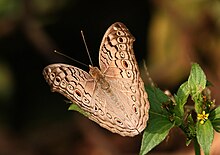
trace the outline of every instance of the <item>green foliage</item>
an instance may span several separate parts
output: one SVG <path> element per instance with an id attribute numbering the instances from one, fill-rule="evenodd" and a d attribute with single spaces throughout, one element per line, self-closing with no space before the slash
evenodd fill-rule
<path id="1" fill-rule="evenodd" d="M 68 110 L 73 110 L 78 112 L 82 114 L 87 117 L 89 117 L 89 115 L 91 114 L 87 113 L 80 108 L 77 104 L 73 103 L 69 106 Z"/>
<path id="2" fill-rule="evenodd" d="M 197 121 L 196 127 L 197 125 L 196 129 L 197 127 L 197 137 L 196 135 L 198 142 L 201 146 L 204 151 L 205 155 L 208 155 L 209 154 L 211 145 L 214 137 L 214 133 L 212 125 L 210 121 L 211 120 L 207 120 L 204 124 L 202 124 L 198 122 Z"/>
<path id="3" fill-rule="evenodd" d="M 182 117 L 183 117 L 184 113 L 184 105 L 186 102 L 188 98 L 189 94 L 189 90 L 188 83 L 186 82 L 182 84 L 178 90 L 176 95 L 174 95 L 176 103 L 176 106 L 174 108 L 175 111 L 177 116 Z"/>
<path id="4" fill-rule="evenodd" d="M 198 64 L 193 64 L 192 66 L 190 75 L 188 81 L 188 86 L 190 90 L 190 94 L 192 98 L 192 99 L 195 103 L 195 109 L 197 113 L 200 113 L 202 109 L 200 108 L 202 107 L 201 104 L 203 103 L 202 100 L 202 96 L 201 92 L 205 89 L 206 85 L 206 77 L 204 73 Z"/>
<path id="5" fill-rule="evenodd" d="M 144 132 L 143 136 L 141 149 L 140 154 L 143 155 L 147 153 L 148 152 L 162 141 L 163 141 L 169 132 L 169 131 L 174 125 L 173 123 L 169 121 L 168 117 L 169 115 L 167 111 L 166 110 L 161 108 L 162 104 L 163 103 L 168 101 L 168 97 L 160 90 L 156 88 L 147 88 L 147 90 L 149 97 L 150 103 L 154 103 L 149 106 L 151 106 L 150 111 L 149 125 L 148 126 Z"/>
<path id="6" fill-rule="evenodd" d="M 220 107 L 217 107 L 217 108 L 212 111 L 211 111 L 210 115 L 210 119 L 214 129 L 218 132 L 220 132 Z"/>
<path id="7" fill-rule="evenodd" d="M 192 66 L 188 81 L 184 82 L 179 88 L 177 92 L 174 96 L 167 97 L 162 91 L 157 88 L 147 88 L 150 104 L 150 113 L 149 125 L 145 130 L 143 136 L 142 143 L 140 151 L 140 155 L 146 154 L 157 145 L 164 140 L 168 133 L 171 128 L 175 127 L 179 127 L 185 134 L 187 139 L 186 143 L 187 147 L 192 141 L 194 142 L 195 154 L 200 154 L 200 147 L 201 147 L 205 155 L 209 155 L 211 145 L 214 137 L 214 130 L 220 133 L 220 108 L 215 108 L 214 101 L 215 100 L 211 100 L 211 94 L 207 86 L 210 86 L 210 82 L 207 83 L 206 77 L 202 69 L 198 64 L 194 63 Z M 194 103 L 194 106 L 187 105 L 187 103 L 189 96 Z M 197 115 L 197 119 L 192 117 L 193 113 Z"/>
<path id="8" fill-rule="evenodd" d="M 198 64 L 193 64 L 191 70 L 190 75 L 188 79 L 188 85 L 190 89 L 190 93 L 193 98 L 198 95 L 205 89 L 206 83 L 206 77 L 204 73 Z"/>
<path id="9" fill-rule="evenodd" d="M 16 16 L 20 15 L 21 11 L 21 2 L 16 0 L 0 0 L 0 19 L 3 18 L 11 18 L 15 16 L 18 17 Z"/>

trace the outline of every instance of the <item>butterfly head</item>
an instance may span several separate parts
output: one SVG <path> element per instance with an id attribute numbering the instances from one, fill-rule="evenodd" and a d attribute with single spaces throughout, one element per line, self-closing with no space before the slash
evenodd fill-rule
<path id="1" fill-rule="evenodd" d="M 94 67 L 90 65 L 89 66 L 89 73 L 93 78 L 98 79 L 96 78 L 102 76 L 102 74 L 98 67 Z"/>

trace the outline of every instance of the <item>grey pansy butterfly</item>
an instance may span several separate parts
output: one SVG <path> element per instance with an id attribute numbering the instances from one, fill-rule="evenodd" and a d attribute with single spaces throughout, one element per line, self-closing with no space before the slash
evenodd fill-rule
<path id="1" fill-rule="evenodd" d="M 123 23 L 117 22 L 108 28 L 101 43 L 99 55 L 100 70 L 98 67 L 89 66 L 89 73 L 86 72 L 76 67 L 70 65 L 57 63 L 58 64 L 52 64 L 46 67 L 43 71 L 43 75 L 53 91 L 60 93 L 79 106 L 84 111 L 89 114 L 89 118 L 97 123 L 101 126 L 109 130 L 114 133 L 117 133 L 123 136 L 134 136 L 143 131 L 146 126 L 148 118 L 149 105 L 147 93 L 145 91 L 143 82 L 140 76 L 140 74 L 133 50 L 133 43 L 135 39 Z"/>

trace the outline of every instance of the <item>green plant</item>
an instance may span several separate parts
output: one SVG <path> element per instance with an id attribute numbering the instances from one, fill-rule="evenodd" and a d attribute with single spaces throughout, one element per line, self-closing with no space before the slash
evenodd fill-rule
<path id="1" fill-rule="evenodd" d="M 211 95 L 210 91 L 207 87 L 211 85 L 207 80 L 205 75 L 203 71 L 198 64 L 194 63 L 192 66 L 188 81 L 184 82 L 179 88 L 177 92 L 174 96 L 169 95 L 165 95 L 164 92 L 157 88 L 153 87 L 147 87 L 146 89 L 148 93 L 151 107 L 150 108 L 150 114 L 149 123 L 147 127 L 144 132 L 140 151 L 140 155 L 146 154 L 153 148 L 165 139 L 169 132 L 173 127 L 179 127 L 185 134 L 187 138 L 186 143 L 187 146 L 193 141 L 196 155 L 200 155 L 200 146 L 205 154 L 208 155 L 210 151 L 210 147 L 212 143 L 214 135 L 214 130 L 220 133 L 220 107 L 215 107 L 214 100 L 211 99 Z M 189 97 L 193 103 L 194 101 L 194 106 L 190 106 L 185 103 L 190 102 Z"/>

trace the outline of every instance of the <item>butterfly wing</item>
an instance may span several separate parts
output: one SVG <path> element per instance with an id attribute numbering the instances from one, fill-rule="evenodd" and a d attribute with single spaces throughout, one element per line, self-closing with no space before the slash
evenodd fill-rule
<path id="1" fill-rule="evenodd" d="M 43 73 L 44 77 L 50 86 L 52 91 L 61 93 L 63 95 L 76 104 L 85 111 L 90 113 L 93 112 L 94 106 L 92 102 L 91 103 L 93 93 L 95 88 L 95 83 L 93 78 L 86 72 L 76 67 L 70 65 L 62 64 L 52 64 L 44 68 Z"/>
<path id="2" fill-rule="evenodd" d="M 116 98 L 115 101 L 109 100 L 106 101 L 106 108 L 113 112 L 123 113 L 123 115 L 115 118 L 119 118 L 124 120 L 118 122 L 124 122 L 124 128 L 129 128 L 130 132 L 124 135 L 133 136 L 139 133 L 146 127 L 146 123 L 148 119 L 149 103 L 147 98 L 147 94 L 144 88 L 144 84 L 140 76 L 140 73 L 138 67 L 133 50 L 133 43 L 135 39 L 129 31 L 124 24 L 117 22 L 110 26 L 106 32 L 103 38 L 100 48 L 99 59 L 100 67 L 101 71 L 105 76 L 106 81 L 110 84 L 112 93 L 114 94 L 112 98 Z M 111 102 L 110 104 L 107 102 Z"/>
<path id="3" fill-rule="evenodd" d="M 137 71 L 137 65 L 133 50 L 133 43 L 135 39 L 126 27 L 125 25 L 119 22 L 116 22 L 109 27 L 105 34 L 101 43 L 99 54 L 99 62 L 101 71 L 107 76 L 112 77 L 123 77 L 130 73 L 129 71 L 135 70 L 136 69 Z"/>

